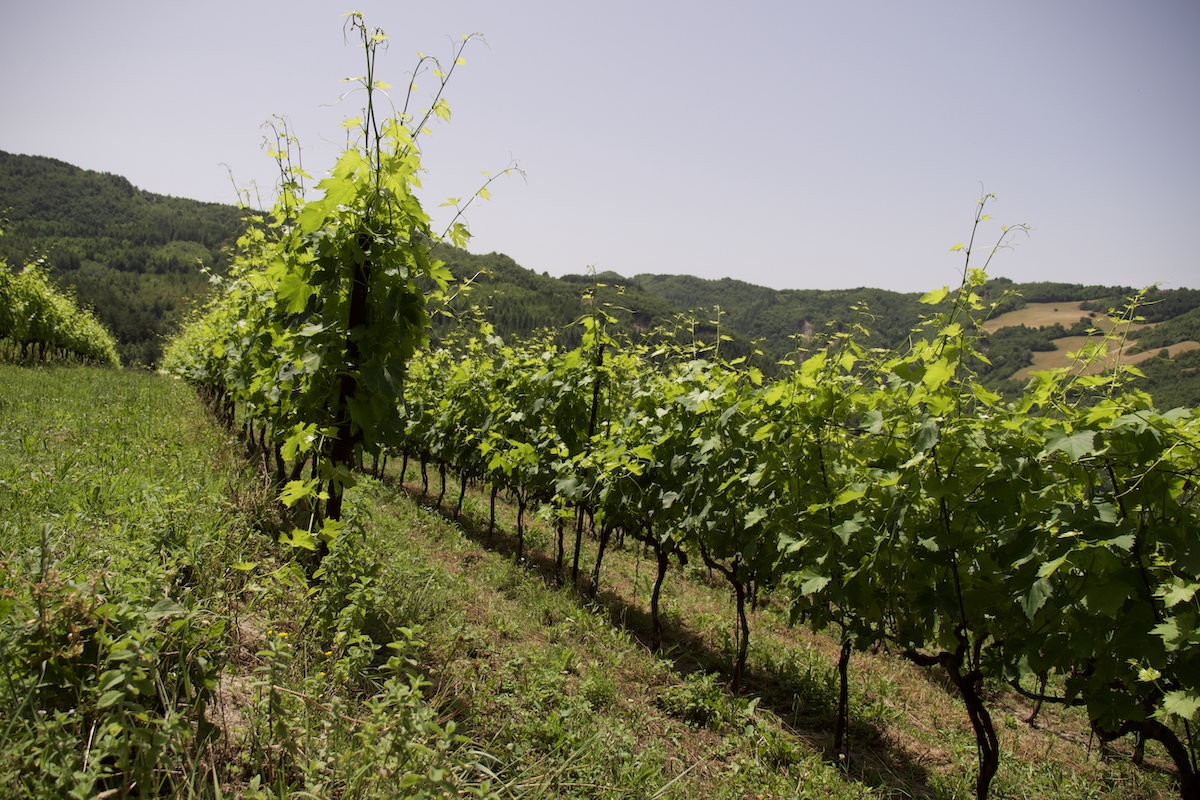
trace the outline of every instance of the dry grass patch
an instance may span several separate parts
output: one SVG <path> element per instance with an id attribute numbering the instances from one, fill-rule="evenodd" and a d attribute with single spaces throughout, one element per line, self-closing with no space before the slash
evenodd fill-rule
<path id="1" fill-rule="evenodd" d="M 1130 332 L 1149 327 L 1154 327 L 1155 323 L 1143 323 L 1115 321 L 1106 315 L 1083 309 L 1081 301 L 1060 303 L 1030 303 L 1020 309 L 1003 314 L 988 320 L 982 326 L 984 331 L 991 333 L 1003 328 L 1023 325 L 1034 330 L 1059 323 L 1069 329 L 1081 319 L 1088 319 L 1098 332 L 1111 336 L 1107 356 L 1080 367 L 1080 374 L 1097 374 L 1121 364 L 1136 364 L 1156 356 L 1165 348 L 1171 357 L 1200 348 L 1200 342 L 1186 341 L 1144 352 L 1129 352 L 1138 346 L 1137 340 L 1126 338 Z M 1031 364 L 1014 373 L 1012 380 L 1027 381 L 1035 371 L 1063 368 L 1075 368 L 1077 364 L 1076 354 L 1089 340 L 1089 336 L 1069 336 L 1054 339 L 1055 350 L 1033 352 Z"/>
<path id="2" fill-rule="evenodd" d="M 1137 340 L 1126 340 L 1122 346 L 1117 347 L 1115 342 L 1110 342 L 1106 358 L 1094 360 L 1080 368 L 1080 374 L 1097 374 L 1121 364 L 1136 364 L 1151 358 L 1157 357 L 1161 349 L 1166 349 L 1172 357 L 1184 352 L 1200 349 L 1200 342 L 1188 341 L 1177 343 L 1166 348 L 1161 348 L 1135 353 L 1129 351 L 1138 345 Z M 1013 379 L 1020 381 L 1028 380 L 1035 371 L 1060 368 L 1075 368 L 1077 364 L 1076 354 L 1090 339 L 1085 336 L 1073 336 L 1054 339 L 1057 350 L 1034 352 L 1032 364 L 1019 370 L 1013 375 Z"/>
<path id="3" fill-rule="evenodd" d="M 1089 319 L 1098 328 L 1106 331 L 1112 327 L 1112 323 L 1106 315 L 1081 308 L 1083 302 L 1045 303 L 1029 303 L 1019 309 L 1005 313 L 987 320 L 982 327 L 987 332 L 994 332 L 1003 328 L 1023 325 L 1032 329 L 1059 324 L 1067 328 L 1071 327 L 1081 319 Z M 1130 328 L 1135 329 L 1145 325 L 1136 324 Z"/>

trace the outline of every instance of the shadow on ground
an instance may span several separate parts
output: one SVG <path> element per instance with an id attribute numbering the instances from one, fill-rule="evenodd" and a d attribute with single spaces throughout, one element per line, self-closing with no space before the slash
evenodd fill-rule
<path id="1" fill-rule="evenodd" d="M 846 780 L 858 782 L 891 796 L 942 800 L 943 795 L 928 786 L 929 773 L 914 753 L 887 738 L 887 732 L 872 722 L 851 717 L 849 733 L 850 762 L 843 761 L 832 747 L 837 692 L 818 676 L 785 675 L 748 665 L 742 695 L 758 698 L 758 707 L 773 712 L 793 735 L 832 764 L 840 765 Z M 698 672 L 716 673 L 729 685 L 734 670 L 732 655 L 714 647 L 670 613 L 662 618 L 663 633 L 658 655 L 670 661 L 682 677 Z M 492 551 L 515 559 L 518 543 L 517 533 L 498 524 L 491 531 L 488 518 L 479 519 L 457 511 L 454 498 L 449 502 L 422 488 L 419 481 L 414 485 L 386 475 L 382 481 L 389 487 L 404 491 L 411 499 L 457 525 L 468 539 Z M 598 592 L 591 579 L 591 565 L 580 565 L 579 583 L 573 589 L 580 605 L 603 611 L 614 626 L 623 630 L 647 649 L 652 649 L 652 621 L 648 609 L 602 586 Z M 531 546 L 527 538 L 522 545 L 522 562 L 527 570 L 550 585 L 571 588 L 570 571 L 574 531 L 567 531 L 568 543 L 561 572 L 556 555 Z M 437 485 L 436 476 L 431 476 L 430 487 Z"/>

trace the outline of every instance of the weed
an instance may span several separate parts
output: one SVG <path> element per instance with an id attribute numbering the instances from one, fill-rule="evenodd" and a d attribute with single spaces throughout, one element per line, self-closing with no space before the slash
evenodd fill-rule
<path id="1" fill-rule="evenodd" d="M 617 684 L 615 679 L 607 669 L 593 663 L 585 671 L 579 683 L 578 692 L 594 709 L 605 709 L 613 705 L 617 698 Z"/>
<path id="2" fill-rule="evenodd" d="M 0 648 L 5 654 L 5 682 L 14 706 L 7 716 L 8 755 L 0 758 L 5 776 L 39 776 L 38 781 L 21 781 L 30 796 L 89 796 L 107 791 L 126 793 L 135 786 L 160 792 L 182 778 L 174 766 L 195 758 L 207 732 L 201 723 L 222 662 L 224 621 L 166 598 L 148 597 L 136 584 L 117 587 L 105 596 L 90 584 L 65 582 L 53 570 L 11 592 L 0 620 Z"/>
<path id="3" fill-rule="evenodd" d="M 658 706 L 669 714 L 691 723 L 717 730 L 732 719 L 732 706 L 723 688 L 718 684 L 714 675 L 706 673 L 695 673 L 686 677 L 681 683 L 666 687 L 660 690 L 655 701 Z"/>

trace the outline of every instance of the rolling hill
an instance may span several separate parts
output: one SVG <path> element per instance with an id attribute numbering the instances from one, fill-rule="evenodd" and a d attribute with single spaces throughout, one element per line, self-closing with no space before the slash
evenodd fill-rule
<path id="1" fill-rule="evenodd" d="M 57 283 L 94 311 L 116 337 L 124 364 L 156 365 L 162 347 L 188 310 L 209 296 L 208 268 L 220 274 L 228 265 L 228 252 L 244 225 L 241 209 L 144 192 L 120 176 L 82 169 L 54 159 L 0 152 L 0 254 L 13 266 L 43 257 Z M 868 331 L 870 347 L 899 347 L 928 307 L 920 305 L 920 293 L 901 293 L 864 287 L 846 290 L 777 290 L 732 279 L 710 280 L 679 274 L 641 274 L 628 278 L 612 272 L 556 277 L 522 268 L 514 258 L 500 253 L 476 254 L 439 244 L 437 254 L 460 280 L 471 279 L 472 287 L 452 303 L 453 315 L 435 320 L 434 339 L 445 337 L 464 315 L 481 315 L 503 336 L 526 336 L 547 328 L 564 347 L 577 345 L 581 331 L 574 324 L 594 301 L 613 315 L 615 327 L 633 340 L 670 333 L 711 343 L 723 335 L 722 356 L 749 356 L 766 372 L 812 339 L 856 325 Z M 1057 283 L 1016 283 L 997 277 L 985 286 L 985 300 L 998 303 L 996 316 L 983 326 L 989 363 L 979 365 L 982 381 L 999 389 L 1026 380 L 1031 370 L 1068 364 L 1090 327 L 1111 308 L 1120 308 L 1137 289 Z M 1143 384 L 1161 406 L 1200 405 L 1200 290 L 1149 290 L 1138 312 L 1145 320 L 1129 327 L 1121 360 L 1136 361 L 1147 376 Z"/>

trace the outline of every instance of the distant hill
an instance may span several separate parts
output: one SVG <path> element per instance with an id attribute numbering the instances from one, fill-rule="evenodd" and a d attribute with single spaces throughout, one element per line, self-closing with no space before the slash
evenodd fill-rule
<path id="1" fill-rule="evenodd" d="M 1124 297 L 1108 295 L 1099 299 L 1086 299 L 1096 294 L 1095 287 L 1083 287 L 1067 300 L 1028 302 L 985 323 L 989 344 L 1000 350 L 990 358 L 1000 368 L 993 373 L 1001 389 L 1006 381 L 1021 385 L 1036 370 L 1073 366 L 1075 354 L 1098 332 L 1114 332 L 1118 339 L 1108 345 L 1106 360 L 1094 363 L 1088 371 L 1094 373 L 1118 363 L 1133 364 L 1147 375 L 1138 383 L 1152 394 L 1157 405 L 1165 408 L 1200 405 L 1200 380 L 1196 367 L 1200 365 L 1200 291 L 1185 289 L 1168 292 L 1150 291 L 1137 312 L 1137 318 L 1116 326 L 1105 314 L 1108 309 L 1124 307 Z M 1035 288 L 1029 294 L 1039 297 Z"/>
<path id="2" fill-rule="evenodd" d="M 13 267 L 43 257 L 60 288 L 73 291 L 79 304 L 92 309 L 117 340 L 123 364 L 154 364 L 161 352 L 161 339 L 175 330 L 184 312 L 207 294 L 209 282 L 199 269 L 201 263 L 221 271 L 225 264 L 224 250 L 234 242 L 242 227 L 241 212 L 233 206 L 169 197 L 139 190 L 119 175 L 84 170 L 54 159 L 0 152 L 0 252 Z"/>
<path id="3" fill-rule="evenodd" d="M 94 311 L 116 337 L 124 364 L 155 365 L 164 339 L 173 333 L 186 310 L 207 297 L 210 287 L 201 265 L 222 273 L 227 264 L 227 251 L 243 228 L 242 212 L 233 206 L 163 196 L 139 190 L 121 176 L 81 169 L 54 159 L 0 152 L 0 253 L 14 266 L 42 256 L 51 267 L 51 277 Z M 585 296 L 616 318 L 616 328 L 635 340 L 673 331 L 686 342 L 712 343 L 722 336 L 721 354 L 728 357 L 748 356 L 767 372 L 815 338 L 856 325 L 867 330 L 869 347 L 900 347 L 920 317 L 931 309 L 918 303 L 920 295 L 867 288 L 844 290 L 776 290 L 732 279 L 708 280 L 686 275 L 642 274 L 627 278 L 612 272 L 556 278 L 523 268 L 513 258 L 499 253 L 475 254 L 438 244 L 436 253 L 459 279 L 474 278 L 471 289 L 455 299 L 452 308 L 462 317 L 477 309 L 503 336 L 518 337 L 549 328 L 562 346 L 576 346 L 582 331 L 572 324 L 589 311 Z M 1032 364 L 1064 363 L 1066 349 L 1110 308 L 1121 308 L 1135 288 L 1052 283 L 1017 284 L 999 277 L 984 287 L 985 301 L 998 301 L 1004 315 L 985 326 L 988 364 L 978 365 L 985 383 L 1004 390 L 1022 379 Z M 1148 325 L 1130 329 L 1127 356 L 1142 358 L 1138 365 L 1148 376 L 1144 384 L 1160 406 L 1200 405 L 1200 352 L 1187 342 L 1200 342 L 1200 290 L 1151 291 L 1139 311 Z M 447 337 L 456 322 L 445 317 L 435 320 L 434 338 Z"/>
<path id="4" fill-rule="evenodd" d="M 724 320 L 720 329 L 707 311 L 694 314 L 686 313 L 684 308 L 611 271 L 594 275 L 568 275 L 558 278 L 525 269 L 508 256 L 497 253 L 478 255 L 439 244 L 434 254 L 446 263 L 457 278 L 472 281 L 471 289 L 453 304 L 461 313 L 474 306 L 501 336 L 526 337 L 544 329 L 552 331 L 555 342 L 567 348 L 579 345 L 583 329 L 574 323 L 590 311 L 589 301 L 617 320 L 612 330 L 634 341 L 652 340 L 664 331 L 674 332 L 678 342 L 712 344 L 723 334 L 731 338 L 721 344 L 721 354 L 729 358 L 747 356 L 768 372 L 775 370 L 776 353 L 753 356 L 754 346 L 748 337 Z M 434 320 L 435 337 L 449 334 L 454 320 L 443 318 Z"/>
<path id="5" fill-rule="evenodd" d="M 868 331 L 870 346 L 899 347 L 928 307 L 919 303 L 920 295 L 865 288 L 846 290 L 774 290 L 731 279 L 707 280 L 685 275 L 650 275 L 636 275 L 631 283 L 684 308 L 720 306 L 729 326 L 761 342 L 774 354 L 791 351 L 794 334 L 811 335 L 857 323 Z M 987 336 L 982 346 L 991 364 L 977 364 L 983 383 L 997 390 L 1013 392 L 1028 379 L 1029 370 L 1069 365 L 1068 352 L 1077 351 L 1091 328 L 1101 326 L 1110 309 L 1121 310 L 1138 291 L 1134 288 L 1045 282 L 1019 284 L 997 277 L 984 286 L 983 300 L 998 303 L 997 315 L 982 327 Z M 1143 321 L 1129 327 L 1119 360 L 1137 365 L 1147 376 L 1137 382 L 1163 407 L 1200 406 L 1200 291 L 1191 289 L 1165 290 L 1149 289 L 1137 311 Z M 1118 356 L 1115 348 L 1109 362 Z"/>
<path id="6" fill-rule="evenodd" d="M 633 284 L 682 308 L 721 308 L 726 324 L 752 338 L 761 341 L 768 350 L 783 355 L 797 349 L 796 335 L 805 338 L 859 323 L 871 333 L 871 346 L 895 347 L 903 341 L 921 315 L 930 309 L 919 302 L 920 294 L 865 288 L 845 290 L 775 290 L 732 279 L 706 280 L 686 275 L 643 274 L 633 277 Z"/>

